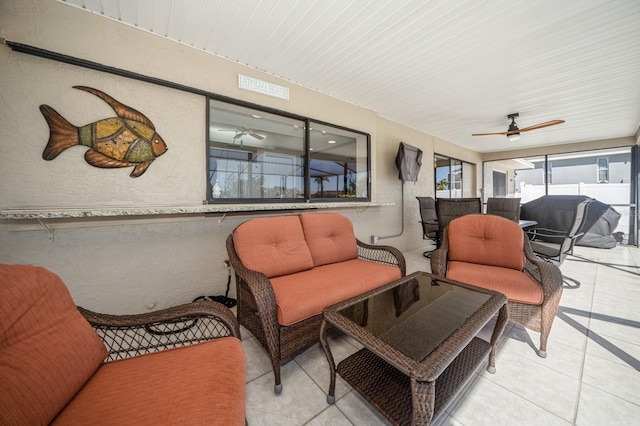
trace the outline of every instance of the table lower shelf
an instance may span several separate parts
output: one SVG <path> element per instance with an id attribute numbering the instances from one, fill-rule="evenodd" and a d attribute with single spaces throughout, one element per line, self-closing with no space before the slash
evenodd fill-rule
<path id="1" fill-rule="evenodd" d="M 403 425 L 411 424 L 413 410 L 410 379 L 405 375 L 366 348 L 359 351 L 342 361 L 337 368 L 338 374 L 355 389 L 372 405 L 394 424 Z M 489 354 L 491 347 L 486 341 L 475 337 L 436 380 L 435 387 L 434 415 L 431 420 L 435 419 L 448 404 L 466 382 L 477 367 Z M 427 409 L 429 407 L 417 407 L 418 411 Z M 429 396 L 421 399 L 431 400 Z"/>

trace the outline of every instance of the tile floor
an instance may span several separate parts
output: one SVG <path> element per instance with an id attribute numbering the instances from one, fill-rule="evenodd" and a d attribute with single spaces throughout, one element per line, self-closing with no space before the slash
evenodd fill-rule
<path id="1" fill-rule="evenodd" d="M 582 282 L 579 288 L 565 286 L 558 313 L 549 338 L 547 359 L 539 358 L 531 348 L 539 342 L 539 334 L 509 323 L 497 353 L 496 374 L 487 374 L 484 364 L 434 424 L 441 425 L 640 425 L 640 250 L 624 245 L 610 250 L 577 247 L 573 256 L 568 257 L 561 267 L 564 275 Z M 335 405 L 327 405 L 326 397 L 329 381 L 329 370 L 323 350 L 317 344 L 282 366 L 283 391 L 279 396 L 273 393 L 273 375 L 267 354 L 252 335 L 243 328 L 243 343 L 247 358 L 247 420 L 250 425 L 380 425 L 388 423 L 345 382 L 338 378 Z M 360 348 L 358 343 L 342 336 L 334 335 L 329 342 L 337 363 Z M 405 253 L 408 273 L 420 270 L 430 270 L 428 259 L 424 258 L 421 249 Z"/>

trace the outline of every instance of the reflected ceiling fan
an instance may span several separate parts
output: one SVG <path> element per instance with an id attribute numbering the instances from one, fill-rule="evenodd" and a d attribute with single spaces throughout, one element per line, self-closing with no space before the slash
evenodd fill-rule
<path id="1" fill-rule="evenodd" d="M 515 118 L 519 116 L 519 113 L 508 114 L 507 118 L 511 120 L 511 122 L 507 130 L 503 132 L 481 133 L 475 133 L 471 135 L 474 136 L 501 135 L 506 135 L 510 141 L 517 141 L 520 137 L 520 133 L 543 128 L 564 123 L 564 120 L 552 120 L 547 122 L 541 123 L 524 128 L 520 129 L 515 122 Z"/>
<path id="2" fill-rule="evenodd" d="M 266 137 L 257 133 L 252 129 L 250 129 L 242 127 L 238 127 L 236 130 L 224 129 L 218 129 L 218 131 L 223 132 L 235 132 L 235 134 L 233 138 L 235 144 L 235 140 L 242 137 L 243 136 L 250 136 L 258 140 L 262 140 Z"/>

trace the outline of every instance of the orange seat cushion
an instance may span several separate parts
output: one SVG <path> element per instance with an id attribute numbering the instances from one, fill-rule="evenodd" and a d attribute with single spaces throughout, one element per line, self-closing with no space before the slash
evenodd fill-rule
<path id="1" fill-rule="evenodd" d="M 511 301 L 528 304 L 537 305 L 543 303 L 543 292 L 542 287 L 526 274 L 513 269 L 455 261 L 450 261 L 447 265 L 446 277 L 455 280 L 502 293 Z"/>
<path id="2" fill-rule="evenodd" d="M 226 337 L 204 343 L 135 357 L 104 364 L 53 423 L 57 425 L 157 425 L 162 424 L 185 425 L 245 425 L 245 356 L 240 340 L 234 337 Z"/>
<path id="3" fill-rule="evenodd" d="M 313 267 L 313 260 L 309 251 L 299 217 L 294 215 L 252 219 L 238 226 L 233 233 L 233 238 L 235 250 L 242 264 L 249 269 L 264 273 L 268 278 L 299 272 Z"/>
<path id="4" fill-rule="evenodd" d="M 521 271 L 524 267 L 524 233 L 517 223 L 502 217 L 490 215 L 472 214 L 457 218 L 450 222 L 447 233 L 449 247 L 447 255 L 450 260 L 502 267 Z"/>
<path id="5" fill-rule="evenodd" d="M 309 318 L 322 313 L 323 308 L 363 293 L 400 278 L 402 273 L 398 267 L 366 261 L 358 259 L 354 259 L 343 262 L 320 266 L 311 270 L 271 279 L 276 299 L 278 322 L 282 325 L 287 326 Z"/>
<path id="6" fill-rule="evenodd" d="M 0 265 L 0 425 L 48 424 L 84 385 L 99 367 L 107 354 L 105 347 L 91 326 L 78 311 L 65 285 L 57 275 L 43 268 L 25 265 Z"/>
<path id="7" fill-rule="evenodd" d="M 358 258 L 357 243 L 352 224 L 348 218 L 339 214 L 333 213 L 314 213 L 312 214 L 304 214 L 299 217 L 301 222 L 309 250 L 313 259 L 314 266 L 319 266 Z"/>

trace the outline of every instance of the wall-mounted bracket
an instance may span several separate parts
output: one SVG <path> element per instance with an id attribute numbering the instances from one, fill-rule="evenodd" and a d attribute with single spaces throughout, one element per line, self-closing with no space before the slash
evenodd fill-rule
<path id="1" fill-rule="evenodd" d="M 47 226 L 39 217 L 37 220 L 44 230 L 47 231 L 49 241 L 53 241 L 54 237 L 54 231 Z"/>

